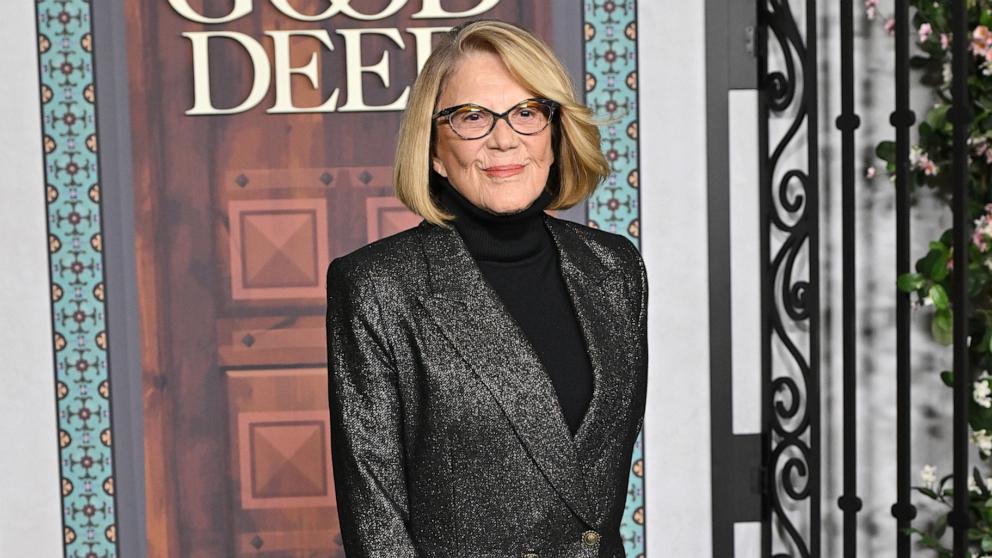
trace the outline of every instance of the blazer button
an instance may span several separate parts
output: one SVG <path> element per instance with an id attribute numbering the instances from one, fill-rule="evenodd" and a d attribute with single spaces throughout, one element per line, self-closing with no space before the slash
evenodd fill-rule
<path id="1" fill-rule="evenodd" d="M 588 530 L 583 533 L 581 541 L 584 547 L 589 548 L 596 548 L 600 541 L 600 534 L 593 530 Z"/>

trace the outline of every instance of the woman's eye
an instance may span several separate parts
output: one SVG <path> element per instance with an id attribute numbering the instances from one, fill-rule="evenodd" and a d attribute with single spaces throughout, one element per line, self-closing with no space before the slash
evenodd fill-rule
<path id="1" fill-rule="evenodd" d="M 467 123 L 476 123 L 480 121 L 484 116 L 478 111 L 466 111 L 457 115 L 457 119 L 462 122 Z"/>

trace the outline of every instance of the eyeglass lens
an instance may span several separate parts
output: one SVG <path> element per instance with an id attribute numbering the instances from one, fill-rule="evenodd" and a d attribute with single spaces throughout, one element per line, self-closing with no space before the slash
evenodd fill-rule
<path id="1" fill-rule="evenodd" d="M 507 116 L 510 126 L 519 133 L 526 134 L 532 134 L 541 131 L 548 125 L 551 116 L 552 108 L 542 103 L 531 101 L 520 104 L 513 108 Z M 493 114 L 479 107 L 467 106 L 450 115 L 450 125 L 460 136 L 471 139 L 486 135 L 493 126 Z"/>

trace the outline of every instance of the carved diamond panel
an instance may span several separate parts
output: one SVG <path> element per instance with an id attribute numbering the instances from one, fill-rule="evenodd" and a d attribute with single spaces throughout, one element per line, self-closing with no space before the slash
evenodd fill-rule
<path id="1" fill-rule="evenodd" d="M 328 413 L 317 411 L 285 411 L 240 413 L 238 417 L 239 461 L 242 506 L 247 509 L 277 507 L 304 507 L 334 505 L 328 460 L 330 443 Z"/>
<path id="2" fill-rule="evenodd" d="M 281 200 L 245 200 L 229 202 L 231 286 L 232 298 L 237 300 L 252 299 L 320 298 L 324 296 L 324 276 L 322 266 L 328 252 L 326 203 L 325 199 L 285 199 Z"/>

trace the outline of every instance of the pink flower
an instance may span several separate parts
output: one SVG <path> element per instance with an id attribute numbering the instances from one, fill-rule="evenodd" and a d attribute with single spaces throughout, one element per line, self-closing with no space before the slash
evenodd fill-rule
<path id="1" fill-rule="evenodd" d="M 989 211 L 992 210 L 992 204 L 987 204 L 985 207 L 986 214 L 974 220 L 973 243 L 982 253 L 989 251 L 989 240 L 992 239 L 992 216 L 990 216 Z"/>
<path id="2" fill-rule="evenodd" d="M 874 20 L 877 15 L 877 10 L 878 0 L 865 0 L 864 4 L 866 16 L 869 20 Z"/>
<path id="3" fill-rule="evenodd" d="M 983 138 L 974 145 L 974 150 L 976 155 L 981 156 L 985 154 L 988 149 L 988 142 Z"/>
<path id="4" fill-rule="evenodd" d="M 885 31 L 890 35 L 894 35 L 895 26 L 895 22 L 894 18 L 889 18 L 884 25 Z"/>
<path id="5" fill-rule="evenodd" d="M 935 163 L 930 160 L 927 154 L 923 151 L 921 147 L 917 145 L 912 145 L 910 149 L 909 159 L 913 167 L 924 171 L 925 174 L 931 176 L 938 174 L 939 168 Z"/>
<path id="6" fill-rule="evenodd" d="M 986 138 L 982 137 L 983 138 L 973 138 L 979 140 L 974 142 L 972 138 L 967 141 L 973 145 L 973 152 L 978 157 L 984 157 L 987 164 L 992 164 L 992 149 L 990 147 Z M 992 207 L 992 203 L 987 206 L 987 212 L 989 207 Z"/>
<path id="7" fill-rule="evenodd" d="M 979 138 L 969 139 L 969 144 L 972 144 L 975 156 L 984 158 L 987 164 L 992 164 L 992 149 L 990 149 L 987 139 L 983 137 Z M 977 139 L 977 141 L 973 140 Z"/>
<path id="8" fill-rule="evenodd" d="M 919 31 L 919 43 L 925 43 L 928 39 L 932 32 L 932 28 L 929 23 L 925 23 L 920 26 Z"/>
<path id="9" fill-rule="evenodd" d="M 876 175 L 876 170 L 873 166 L 869 166 L 866 170 L 865 175 L 865 177 L 869 180 L 873 179 Z"/>
<path id="10" fill-rule="evenodd" d="M 940 33 L 940 42 L 942 50 L 948 50 L 950 43 L 950 36 L 945 33 Z"/>
<path id="11" fill-rule="evenodd" d="M 971 49 L 974 55 L 984 57 L 992 44 L 992 32 L 984 25 L 980 25 L 975 28 L 972 35 Z"/>

